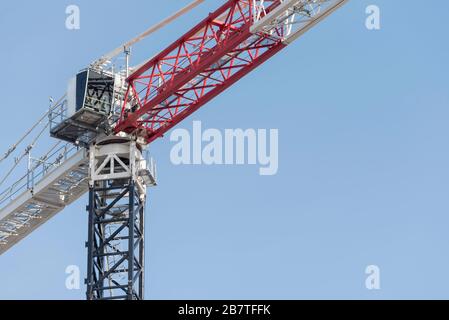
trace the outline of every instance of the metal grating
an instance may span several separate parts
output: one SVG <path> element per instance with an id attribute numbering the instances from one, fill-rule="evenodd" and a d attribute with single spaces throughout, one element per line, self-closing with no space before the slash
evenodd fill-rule
<path id="1" fill-rule="evenodd" d="M 46 174 L 39 182 L 34 185 L 32 189 L 27 189 L 0 211 L 0 255 L 4 253 L 55 215 L 89 191 L 88 182 L 88 158 L 86 149 L 80 149 L 72 156 L 62 163 L 62 164 Z"/>

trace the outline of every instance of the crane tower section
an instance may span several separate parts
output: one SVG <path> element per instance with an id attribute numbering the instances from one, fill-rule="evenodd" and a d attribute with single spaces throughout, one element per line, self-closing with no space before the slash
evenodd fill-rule
<path id="1" fill-rule="evenodd" d="M 89 173 L 89 204 L 87 208 L 89 215 L 87 249 L 88 247 L 87 294 L 87 300 L 142 300 L 144 296 L 144 215 L 147 196 L 147 187 L 156 185 L 156 179 L 154 171 L 142 154 L 142 148 L 135 142 L 128 139 L 115 137 L 108 137 L 97 142 L 90 150 Z"/>
<path id="2" fill-rule="evenodd" d="M 151 143 L 208 102 L 280 51 L 324 18 L 343 5 L 348 0 L 232 0 L 227 2 L 170 46 L 138 69 L 127 80 L 128 86 L 118 124 L 115 129 L 116 133 L 123 132 L 145 138 L 147 143 Z"/>

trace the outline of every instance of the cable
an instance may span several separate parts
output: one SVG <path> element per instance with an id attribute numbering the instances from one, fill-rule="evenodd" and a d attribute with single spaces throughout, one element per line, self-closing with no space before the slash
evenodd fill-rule
<path id="1" fill-rule="evenodd" d="M 34 147 L 37 141 L 43 134 L 47 129 L 49 127 L 50 123 L 46 123 L 48 124 L 43 128 L 32 142 L 31 144 L 27 146 L 22 155 L 18 158 L 16 160 L 14 165 L 0 182 L 0 188 L 17 167 L 20 163 L 31 151 Z"/>
<path id="2" fill-rule="evenodd" d="M 120 54 L 125 50 L 129 49 L 133 45 L 143 40 L 152 34 L 171 23 L 180 17 L 184 15 L 206 0 L 195 0 L 188 5 L 167 18 L 155 25 L 150 28 L 138 36 L 120 46 L 109 53 L 105 55 L 93 63 L 92 66 L 96 66 L 96 67 L 100 66 Z"/>
<path id="3" fill-rule="evenodd" d="M 24 175 L 5 190 L 0 193 L 0 206 L 12 195 L 13 191 L 16 192 L 22 189 L 26 184 L 20 187 L 15 191 L 16 187 L 20 185 L 28 177 L 30 173 L 34 171 L 47 160 L 52 158 L 59 153 L 62 152 L 56 159 L 54 162 L 50 163 L 50 165 L 59 165 L 64 155 L 67 151 L 67 146 L 69 146 L 69 143 L 67 143 L 63 146 L 59 147 L 60 144 L 65 143 L 62 141 L 58 141 L 46 154 L 40 157 L 35 165 L 27 170 L 27 173 Z M 64 150 L 66 151 L 61 151 Z"/>
<path id="4" fill-rule="evenodd" d="M 1 163 L 9 157 L 26 138 L 45 120 L 51 112 L 55 110 L 63 102 L 66 97 L 66 95 L 65 95 L 57 101 L 29 130 L 14 144 L 8 149 L 0 159 L 0 163 Z"/>

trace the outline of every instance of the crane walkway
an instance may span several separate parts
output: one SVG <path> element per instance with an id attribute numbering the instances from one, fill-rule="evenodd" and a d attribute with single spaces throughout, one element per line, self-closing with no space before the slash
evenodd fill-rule
<path id="1" fill-rule="evenodd" d="M 86 149 L 79 149 L 74 146 L 69 147 L 65 146 L 66 149 L 61 152 L 53 163 L 43 162 L 33 168 L 20 180 L 9 189 L 0 195 L 0 255 L 1 255 L 65 208 L 88 192 L 88 171 L 89 161 Z"/>

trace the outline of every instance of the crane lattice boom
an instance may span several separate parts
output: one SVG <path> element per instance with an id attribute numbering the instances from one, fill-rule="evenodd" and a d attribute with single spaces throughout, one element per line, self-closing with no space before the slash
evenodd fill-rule
<path id="1" fill-rule="evenodd" d="M 174 43 L 137 70 L 128 79 L 128 86 L 119 122 L 115 131 L 142 136 L 150 143 L 161 136 L 177 124 L 280 51 L 319 21 L 348 1 L 346 0 L 231 0 L 223 5 Z"/>

